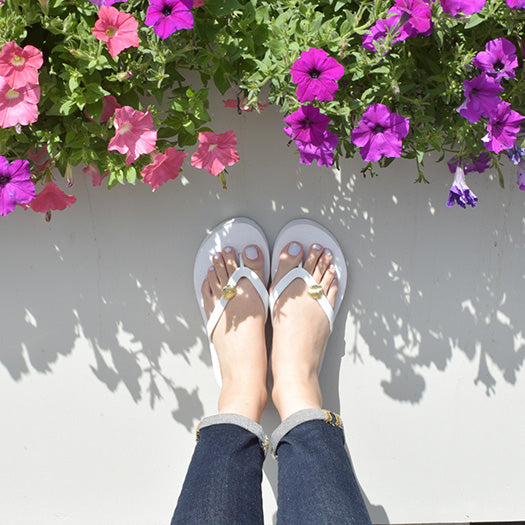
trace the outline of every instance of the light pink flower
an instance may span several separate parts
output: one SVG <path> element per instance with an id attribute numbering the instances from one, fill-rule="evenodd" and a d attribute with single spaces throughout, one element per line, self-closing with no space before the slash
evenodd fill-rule
<path id="1" fill-rule="evenodd" d="M 69 207 L 76 202 L 76 197 L 64 193 L 54 182 L 50 181 L 45 186 L 43 190 L 39 192 L 33 200 L 29 203 L 29 207 L 36 212 L 46 213 L 52 210 L 63 210 L 67 207 Z"/>
<path id="2" fill-rule="evenodd" d="M 204 6 L 204 1 L 202 0 L 193 0 L 193 8 L 197 8 L 203 6 Z"/>
<path id="3" fill-rule="evenodd" d="M 162 152 L 155 156 L 153 163 L 146 166 L 141 172 L 144 183 L 150 184 L 154 191 L 164 183 L 171 179 L 175 179 L 179 174 L 183 161 L 187 154 L 182 151 L 178 151 L 175 147 L 168 147 L 163 155 Z"/>
<path id="4" fill-rule="evenodd" d="M 93 187 L 101 185 L 103 179 L 109 174 L 109 169 L 101 176 L 98 166 L 92 161 L 89 165 L 83 168 L 83 172 L 88 175 L 92 177 L 92 183 Z"/>
<path id="5" fill-rule="evenodd" d="M 217 134 L 210 132 L 203 132 L 199 133 L 199 145 L 197 151 L 191 156 L 191 165 L 198 168 L 203 168 L 210 172 L 214 177 L 220 174 L 226 167 L 234 164 L 239 160 L 239 156 L 235 147 L 237 142 L 236 136 L 234 131 L 230 130 L 223 133 Z"/>
<path id="6" fill-rule="evenodd" d="M 126 163 L 128 165 L 135 161 L 140 155 L 149 153 L 155 149 L 157 137 L 157 132 L 153 129 L 153 120 L 149 109 L 146 113 L 136 110 L 129 106 L 125 106 L 115 110 L 114 124 L 116 128 L 116 134 L 110 141 L 108 147 L 109 151 L 116 150 L 122 154 L 126 154 Z"/>
<path id="7" fill-rule="evenodd" d="M 113 116 L 116 109 L 121 107 L 116 98 L 112 95 L 108 95 L 104 97 L 102 114 L 101 115 L 100 122 L 105 122 L 109 120 Z"/>
<path id="8" fill-rule="evenodd" d="M 13 41 L 5 43 L 0 53 L 0 76 L 4 77 L 10 87 L 15 89 L 23 86 L 28 83 L 34 84 L 38 84 L 38 69 L 42 66 L 43 62 L 42 51 L 31 45 L 27 45 L 22 49 Z"/>
<path id="9" fill-rule="evenodd" d="M 27 84 L 22 87 L 15 89 L 11 88 L 6 80 L 0 77 L 0 128 L 8 128 L 17 124 L 26 125 L 37 121 L 38 117 L 38 109 L 37 104 L 40 99 L 40 87 L 36 84 Z"/>
<path id="10" fill-rule="evenodd" d="M 126 48 L 139 46 L 139 42 L 137 30 L 138 28 L 138 23 L 132 15 L 127 13 L 121 12 L 111 6 L 100 6 L 99 17 L 92 32 L 99 40 L 107 42 L 108 51 L 113 58 L 120 54 Z"/>

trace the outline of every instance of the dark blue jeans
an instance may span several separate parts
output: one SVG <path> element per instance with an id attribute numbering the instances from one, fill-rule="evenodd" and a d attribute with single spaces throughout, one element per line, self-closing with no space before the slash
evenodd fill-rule
<path id="1" fill-rule="evenodd" d="M 367 525 L 371 524 L 350 460 L 344 447 L 344 435 L 340 416 L 327 411 L 310 409 L 300 411 L 283 421 L 273 434 L 270 440 L 274 453 L 278 458 L 278 525 Z M 239 415 L 219 415 L 204 419 L 198 431 L 198 440 L 175 511 L 171 525 L 263 525 L 262 498 L 261 494 L 262 466 L 268 446 L 268 439 L 258 424 Z"/>

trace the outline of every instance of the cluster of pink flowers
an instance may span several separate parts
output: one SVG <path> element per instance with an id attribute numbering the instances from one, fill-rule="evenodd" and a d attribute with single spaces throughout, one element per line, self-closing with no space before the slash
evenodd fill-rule
<path id="1" fill-rule="evenodd" d="M 290 138 L 290 142 L 295 141 L 299 151 L 300 162 L 309 165 L 315 160 L 319 166 L 331 166 L 334 158 L 334 151 L 338 143 L 338 136 L 327 129 L 330 120 L 327 116 L 320 112 L 319 108 L 311 104 L 302 106 L 283 120 L 288 125 L 283 129 Z M 344 72 L 343 66 L 321 49 L 311 48 L 307 51 L 303 51 L 299 59 L 295 61 L 290 70 L 293 83 L 297 84 L 296 95 L 299 102 L 307 102 L 317 100 L 321 102 L 333 100 L 338 87 L 337 81 L 343 76 Z"/>

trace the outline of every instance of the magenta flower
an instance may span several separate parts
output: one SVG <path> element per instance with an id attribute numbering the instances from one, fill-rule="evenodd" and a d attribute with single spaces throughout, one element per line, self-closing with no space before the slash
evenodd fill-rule
<path id="1" fill-rule="evenodd" d="M 460 13 L 467 15 L 473 14 L 478 12 L 482 10 L 487 0 L 441 0 L 441 4 L 444 12 L 449 13 L 453 16 L 455 16 Z"/>
<path id="2" fill-rule="evenodd" d="M 465 209 L 467 204 L 474 208 L 478 200 L 477 196 L 472 192 L 465 182 L 464 171 L 462 167 L 459 164 L 456 169 L 455 176 L 451 187 L 449 191 L 449 197 L 446 206 L 451 207 L 457 204 Z"/>
<path id="3" fill-rule="evenodd" d="M 333 163 L 334 155 L 334 151 L 338 143 L 338 138 L 336 134 L 326 131 L 324 135 L 323 142 L 319 145 L 315 145 L 297 140 L 296 143 L 298 147 L 300 158 L 300 162 L 307 165 L 311 165 L 313 161 L 317 161 L 318 166 L 331 166 Z"/>
<path id="4" fill-rule="evenodd" d="M 502 92 L 503 88 L 496 79 L 487 75 L 488 74 L 484 73 L 470 80 L 465 80 L 463 84 L 466 101 L 457 109 L 458 113 L 472 123 L 476 122 L 482 117 L 489 117 L 495 112 L 500 100 L 498 93 Z"/>
<path id="5" fill-rule="evenodd" d="M 0 155 L 0 215 L 5 216 L 14 210 L 17 203 L 22 204 L 27 204 L 35 197 L 35 189 L 34 184 L 31 180 L 31 174 L 28 160 L 16 160 L 11 163 L 3 156 Z"/>
<path id="6" fill-rule="evenodd" d="M 507 5 L 511 8 L 514 9 L 516 9 L 525 8 L 525 0 L 506 0 Z"/>
<path id="7" fill-rule="evenodd" d="M 390 38 L 390 44 L 405 40 L 411 36 L 407 30 L 404 23 L 401 22 L 401 15 L 394 15 L 386 19 L 380 19 L 369 29 L 370 33 L 364 34 L 362 36 L 362 44 L 365 48 L 375 52 L 379 52 L 377 44 L 383 45 Z M 384 55 L 390 48 L 388 50 L 384 50 Z"/>
<path id="8" fill-rule="evenodd" d="M 482 139 L 485 144 L 486 149 L 497 153 L 505 149 L 510 149 L 514 144 L 517 134 L 520 130 L 520 126 L 521 122 L 525 117 L 517 112 L 512 110 L 508 102 L 500 102 L 495 113 L 491 117 L 487 125 L 487 134 Z"/>
<path id="9" fill-rule="evenodd" d="M 419 34 L 428 35 L 432 32 L 431 7 L 425 0 L 396 0 L 393 7 L 387 13 L 394 13 L 402 16 L 400 20 L 403 24 L 403 28 L 412 38 Z"/>
<path id="10" fill-rule="evenodd" d="M 485 51 L 480 52 L 474 57 L 472 61 L 474 65 L 485 72 L 485 73 L 499 81 L 502 77 L 513 78 L 516 76 L 514 70 L 518 65 L 515 46 L 507 39 L 503 37 L 486 42 Z"/>
<path id="11" fill-rule="evenodd" d="M 368 107 L 364 113 L 362 118 L 357 127 L 351 132 L 351 139 L 354 145 L 361 147 L 360 153 L 364 161 L 376 161 L 380 159 L 382 155 L 389 157 L 400 157 L 402 150 L 402 139 L 408 134 L 409 128 L 409 119 L 391 111 L 386 105 L 375 103 Z"/>
<path id="12" fill-rule="evenodd" d="M 455 173 L 456 169 L 458 165 L 462 167 L 465 173 L 474 172 L 482 173 L 488 168 L 490 164 L 491 158 L 489 154 L 483 152 L 476 157 L 472 154 L 466 159 L 461 157 L 455 156 L 447 163 L 451 173 Z M 466 160 L 470 158 L 470 161 Z"/>
<path id="13" fill-rule="evenodd" d="M 127 2 L 127 0 L 88 0 L 92 3 L 98 6 L 111 6 L 116 3 L 123 2 Z"/>
<path id="14" fill-rule="evenodd" d="M 303 51 L 299 59 L 295 61 L 290 70 L 293 83 L 297 84 L 297 98 L 299 102 L 313 101 L 316 97 L 319 101 L 326 101 L 333 100 L 338 87 L 337 81 L 344 75 L 344 67 L 333 58 L 328 56 L 326 52 L 321 49 L 311 48 L 307 51 Z"/>
<path id="15" fill-rule="evenodd" d="M 519 187 L 519 189 L 525 191 L 525 166 L 522 164 L 520 164 L 517 171 L 517 183 Z"/>
<path id="16" fill-rule="evenodd" d="M 163 39 L 165 39 L 178 30 L 183 29 L 192 29 L 194 24 L 191 10 L 193 6 L 193 0 L 150 0 L 150 4 L 147 10 L 145 24 L 149 26 L 153 26 L 154 32 Z"/>
<path id="17" fill-rule="evenodd" d="M 320 113 L 320 109 L 310 104 L 301 107 L 283 120 L 288 126 L 284 128 L 285 133 L 293 140 L 298 140 L 318 146 L 323 143 L 327 126 L 330 120 L 328 116 Z"/>

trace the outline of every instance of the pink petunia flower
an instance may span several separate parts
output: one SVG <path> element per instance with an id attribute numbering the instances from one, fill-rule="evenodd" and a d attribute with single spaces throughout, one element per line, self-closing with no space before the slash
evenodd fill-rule
<path id="1" fill-rule="evenodd" d="M 241 99 L 233 99 L 223 100 L 224 108 L 236 108 L 239 114 L 242 114 L 242 110 L 243 111 L 249 112 L 255 109 L 247 104 L 247 98 L 245 97 Z M 261 110 L 269 106 L 269 103 L 263 104 L 257 103 L 258 110 Z"/>
<path id="2" fill-rule="evenodd" d="M 45 186 L 43 190 L 39 192 L 33 200 L 29 204 L 29 206 L 33 211 L 47 214 L 52 210 L 62 210 L 73 205 L 77 199 L 72 195 L 65 194 L 54 182 L 50 181 Z"/>
<path id="3" fill-rule="evenodd" d="M 146 166 L 141 172 L 144 183 L 150 184 L 154 191 L 164 183 L 171 179 L 175 179 L 179 174 L 183 161 L 187 154 L 182 151 L 178 151 L 175 147 L 168 147 L 163 155 L 162 153 L 155 156 L 153 163 Z"/>
<path id="4" fill-rule="evenodd" d="M 44 172 L 48 166 L 52 165 L 52 161 L 49 155 L 47 145 L 45 145 L 37 150 L 35 150 L 32 146 L 27 153 L 27 157 L 36 167 L 39 172 Z"/>
<path id="5" fill-rule="evenodd" d="M 126 162 L 128 166 L 137 159 L 140 155 L 149 153 L 155 149 L 157 137 L 157 131 L 153 130 L 153 120 L 149 109 L 146 113 L 136 110 L 129 106 L 125 106 L 115 110 L 114 124 L 116 128 L 116 134 L 110 141 L 108 147 L 108 151 L 116 150 L 122 154 L 126 154 Z"/>
<path id="6" fill-rule="evenodd" d="M 338 143 L 338 136 L 335 134 L 328 131 L 325 131 L 323 142 L 317 146 L 316 145 L 298 140 L 296 142 L 299 151 L 300 163 L 311 165 L 313 161 L 317 161 L 318 166 L 331 166 L 333 163 L 335 149 Z"/>
<path id="7" fill-rule="evenodd" d="M 338 87 L 337 81 L 344 75 L 344 67 L 331 57 L 322 49 L 311 48 L 307 51 L 303 51 L 298 59 L 292 65 L 290 71 L 292 78 L 292 82 L 297 85 L 297 98 L 299 102 L 313 101 L 315 99 L 322 101 L 328 101 L 333 100 Z"/>
<path id="8" fill-rule="evenodd" d="M 101 186 L 102 180 L 110 173 L 108 169 L 101 177 L 100 171 L 97 165 L 92 161 L 88 166 L 84 167 L 82 171 L 86 174 L 92 177 L 92 185 L 93 187 L 97 186 Z"/>
<path id="9" fill-rule="evenodd" d="M 516 139 L 516 135 L 520 130 L 520 124 L 525 117 L 515 111 L 511 110 L 511 105 L 507 102 L 500 102 L 497 107 L 496 111 L 491 116 L 487 125 L 487 134 L 481 139 L 485 144 L 486 150 L 498 153 L 503 150 L 512 148 Z"/>
<path id="10" fill-rule="evenodd" d="M 230 166 L 239 161 L 239 156 L 235 147 L 237 143 L 237 139 L 234 131 L 230 130 L 223 133 L 217 134 L 210 132 L 199 132 L 199 145 L 197 151 L 191 156 L 191 165 L 197 168 L 203 168 L 210 172 L 213 176 L 217 176 L 224 170 L 226 166 Z"/>
<path id="11" fill-rule="evenodd" d="M 327 127 L 330 121 L 329 117 L 319 111 L 320 109 L 310 104 L 302 106 L 283 120 L 287 125 L 284 129 L 285 133 L 293 140 L 297 140 L 319 146 L 325 141 Z"/>
<path id="12" fill-rule="evenodd" d="M 139 46 L 139 42 L 137 30 L 138 28 L 138 23 L 132 15 L 127 13 L 121 12 L 113 7 L 104 5 L 100 7 L 99 13 L 99 17 L 92 32 L 98 40 L 107 42 L 108 51 L 113 58 L 120 54 L 126 48 Z"/>
<path id="13" fill-rule="evenodd" d="M 0 53 L 0 74 L 6 81 L 10 87 L 16 89 L 27 84 L 38 84 L 38 69 L 40 69 L 43 63 L 43 56 L 41 51 L 32 45 L 27 45 L 22 49 L 13 41 L 5 43 Z"/>
<path id="14" fill-rule="evenodd" d="M 37 104 L 40 99 L 40 87 L 36 84 L 27 84 L 22 87 L 15 89 L 11 88 L 6 80 L 0 77 L 0 128 L 8 128 L 17 124 L 26 125 L 37 121 L 38 117 L 38 109 Z"/>
<path id="15" fill-rule="evenodd" d="M 393 13 L 401 15 L 400 21 L 404 23 L 404 29 L 408 32 L 411 37 L 416 37 L 419 33 L 428 36 L 432 31 L 431 6 L 424 0 L 396 0 L 393 7 L 388 12 L 389 14 Z"/>
<path id="16" fill-rule="evenodd" d="M 370 33 L 366 33 L 362 35 L 362 46 L 371 51 L 378 52 L 380 47 L 384 45 L 388 42 L 390 46 L 400 41 L 403 41 L 410 37 L 413 29 L 401 21 L 402 15 L 396 14 L 386 19 L 380 19 L 369 29 Z M 389 51 L 391 47 L 383 50 L 383 54 Z"/>
<path id="17" fill-rule="evenodd" d="M 104 96 L 103 104 L 103 108 L 100 120 L 100 122 L 105 122 L 109 120 L 114 114 L 116 109 L 121 107 L 116 98 L 112 95 Z"/>

